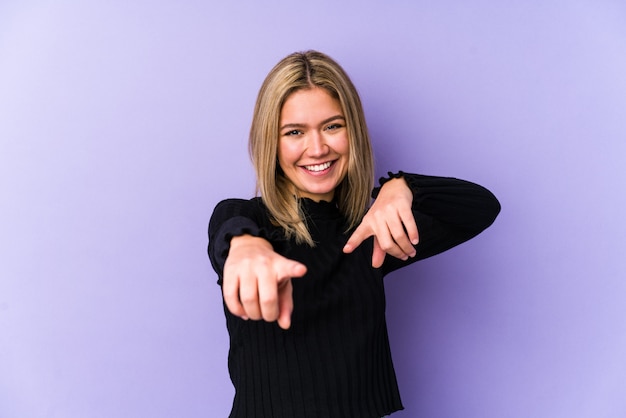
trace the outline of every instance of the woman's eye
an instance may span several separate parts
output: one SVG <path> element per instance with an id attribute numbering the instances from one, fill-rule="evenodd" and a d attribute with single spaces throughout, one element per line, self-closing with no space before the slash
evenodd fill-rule
<path id="1" fill-rule="evenodd" d="M 292 131 L 287 131 L 283 134 L 286 136 L 295 136 L 301 134 L 301 131 L 297 130 L 290 130 Z"/>
<path id="2" fill-rule="evenodd" d="M 338 123 L 333 123 L 335 124 L 328 125 L 326 128 L 326 130 L 334 130 L 338 129 L 342 127 L 342 125 Z"/>

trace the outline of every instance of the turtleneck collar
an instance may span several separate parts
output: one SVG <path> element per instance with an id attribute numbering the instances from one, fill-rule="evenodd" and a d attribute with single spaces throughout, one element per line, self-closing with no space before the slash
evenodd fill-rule
<path id="1" fill-rule="evenodd" d="M 334 200 L 330 202 L 322 200 L 318 201 L 315 201 L 309 198 L 301 197 L 298 201 L 305 214 L 309 217 L 314 218 L 327 218 L 331 217 L 340 216 L 340 212 L 336 201 Z"/>

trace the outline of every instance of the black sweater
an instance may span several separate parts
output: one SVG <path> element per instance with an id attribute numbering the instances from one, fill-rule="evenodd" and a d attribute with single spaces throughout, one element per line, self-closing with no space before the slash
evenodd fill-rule
<path id="1" fill-rule="evenodd" d="M 387 255 L 381 268 L 376 269 L 371 266 L 373 238 L 368 239 L 351 254 L 341 252 L 351 232 L 345 233 L 345 221 L 334 203 L 301 199 L 310 232 L 316 244 L 314 248 L 284 238 L 282 231 L 271 223 L 268 213 L 260 198 L 224 200 L 216 206 L 209 225 L 209 257 L 221 283 L 224 263 L 228 253 L 230 240 L 234 236 L 249 234 L 267 238 L 279 254 L 306 264 L 307 272 L 303 278 L 292 279 L 294 306 L 291 329 L 283 330 L 274 322 L 246 321 L 234 316 L 225 307 L 226 321 L 230 337 L 229 371 L 236 393 L 230 417 L 303 418 L 332 417 L 380 417 L 403 408 L 401 402 L 390 352 L 385 317 L 385 300 L 383 278 L 387 273 L 455 246 L 475 236 L 491 224 L 499 212 L 500 206 L 493 194 L 481 186 L 459 179 L 403 174 L 414 194 L 413 211 L 419 231 L 420 241 L 416 246 L 417 256 L 405 261 Z"/>

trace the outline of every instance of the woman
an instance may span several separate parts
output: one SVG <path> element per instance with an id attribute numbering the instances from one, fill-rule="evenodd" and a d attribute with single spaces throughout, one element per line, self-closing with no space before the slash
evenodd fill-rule
<path id="1" fill-rule="evenodd" d="M 380 181 L 381 186 L 373 189 L 373 157 L 359 94 L 342 68 L 328 56 L 315 51 L 288 55 L 271 70 L 261 87 L 255 107 L 248 148 L 256 171 L 259 196 L 249 200 L 227 199 L 217 204 L 209 225 L 209 257 L 221 284 L 230 339 L 229 372 L 236 392 L 230 417 L 380 417 L 402 408 L 390 353 L 385 316 L 384 276 L 393 271 L 446 250 L 477 235 L 494 221 L 501 207 L 495 197 L 481 186 L 457 179 L 398 173 Z"/>

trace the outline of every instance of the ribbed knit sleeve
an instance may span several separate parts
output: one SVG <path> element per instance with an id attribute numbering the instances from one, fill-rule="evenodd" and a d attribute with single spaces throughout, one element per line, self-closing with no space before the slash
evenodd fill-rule
<path id="1" fill-rule="evenodd" d="M 260 197 L 249 200 L 239 199 L 227 199 L 218 203 L 210 219 L 208 232 L 209 238 L 208 252 L 209 258 L 214 269 L 218 274 L 218 284 L 221 284 L 224 264 L 230 248 L 230 242 L 233 237 L 247 234 L 265 238 L 274 246 L 275 251 L 280 251 L 285 240 L 281 233 L 276 228 L 272 228 Z"/>
<path id="2" fill-rule="evenodd" d="M 496 197 L 487 189 L 477 184 L 468 181 L 447 177 L 439 177 L 405 173 L 401 173 L 392 177 L 403 176 L 413 193 L 413 212 L 419 232 L 419 242 L 416 246 L 417 255 L 406 261 L 387 256 L 382 270 L 387 273 L 417 261 L 436 255 L 460 244 L 476 236 L 492 224 L 501 210 L 500 204 Z M 379 181 L 383 185 L 388 180 L 384 178 Z M 373 195 L 377 195 L 379 188 L 374 190 Z"/>

